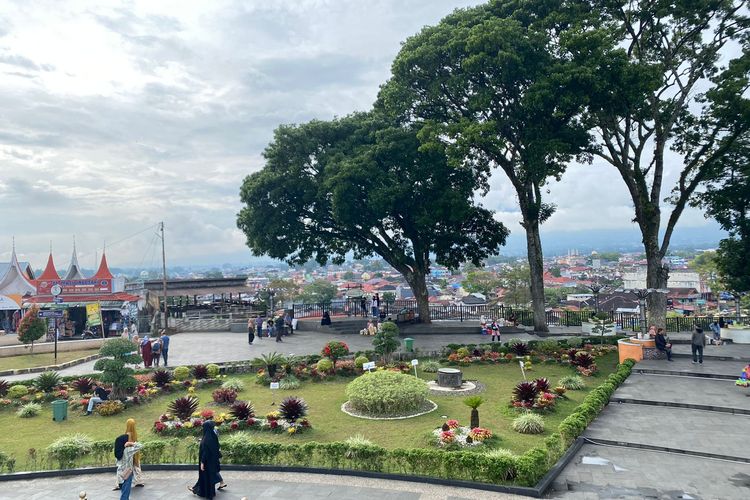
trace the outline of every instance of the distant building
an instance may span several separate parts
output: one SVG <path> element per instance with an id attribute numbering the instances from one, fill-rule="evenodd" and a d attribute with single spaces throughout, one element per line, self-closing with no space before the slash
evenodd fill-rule
<path id="1" fill-rule="evenodd" d="M 693 288 L 697 290 L 701 290 L 701 279 L 699 274 L 695 272 L 670 272 L 669 275 L 667 285 L 668 288 Z M 646 283 L 646 270 L 642 270 L 635 272 L 623 273 L 622 277 L 623 281 L 623 288 L 628 289 L 638 289 L 647 288 Z"/>

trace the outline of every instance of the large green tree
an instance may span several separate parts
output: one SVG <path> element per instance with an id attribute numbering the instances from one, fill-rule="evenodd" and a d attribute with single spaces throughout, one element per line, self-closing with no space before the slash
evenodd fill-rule
<path id="1" fill-rule="evenodd" d="M 298 126 L 281 126 L 275 132 L 274 139 L 264 152 L 266 163 L 262 170 L 245 178 L 240 197 L 245 206 L 238 215 L 238 226 L 246 235 L 248 245 L 254 254 L 284 259 L 291 264 L 301 264 L 313 258 L 322 264 L 327 262 L 342 263 L 350 251 L 356 259 L 377 254 L 404 276 L 414 293 L 421 321 L 430 322 L 426 281 L 432 259 L 454 269 L 467 259 L 479 263 L 505 243 L 507 229 L 493 218 L 493 213 L 475 203 L 473 195 L 480 181 L 472 167 L 449 165 L 444 148 L 437 144 L 422 144 L 417 136 L 418 128 L 398 123 L 378 113 L 361 113 L 330 121 L 314 121 Z"/>
<path id="2" fill-rule="evenodd" d="M 305 303 L 318 303 L 329 304 L 336 296 L 338 291 L 336 286 L 325 280 L 315 280 L 312 283 L 305 285 L 299 296 L 300 300 Z"/>
<path id="3" fill-rule="evenodd" d="M 558 16 L 547 18 L 549 30 L 563 33 L 558 38 L 561 52 L 584 71 L 597 73 L 598 84 L 588 98 L 588 117 L 599 141 L 594 152 L 617 170 L 627 189 L 634 207 L 636 223 L 641 232 L 647 263 L 647 288 L 662 289 L 667 286 L 668 268 L 662 264 L 675 228 L 685 208 L 708 172 L 726 156 L 732 145 L 750 126 L 750 107 L 747 98 L 749 64 L 747 2 L 727 0 L 572 0 L 559 3 Z M 656 293 L 649 296 L 649 323 L 664 326 L 666 314 L 666 295 Z M 677 181 L 668 186 L 670 170 Z"/>
<path id="4" fill-rule="evenodd" d="M 482 269 L 473 269 L 467 273 L 466 278 L 462 281 L 461 285 L 464 290 L 469 293 L 480 293 L 487 296 L 497 288 L 501 286 L 502 282 L 500 278 L 494 273 L 490 271 Z"/>
<path id="5" fill-rule="evenodd" d="M 696 203 L 706 208 L 706 217 L 712 217 L 730 234 L 728 238 L 722 240 L 713 259 L 718 276 L 718 280 L 726 289 L 734 294 L 737 300 L 737 312 L 739 317 L 739 299 L 743 293 L 750 292 L 750 216 L 750 134 L 746 134 L 734 143 L 727 155 L 708 172 L 704 191 L 699 195 Z"/>
<path id="6" fill-rule="evenodd" d="M 534 26 L 534 17 L 517 8 L 522 4 L 514 0 L 500 0 L 473 8 L 458 10 L 441 21 L 438 25 L 426 28 L 406 41 L 392 67 L 392 77 L 381 91 L 377 105 L 424 125 L 422 136 L 447 148 L 453 164 L 474 170 L 486 193 L 489 171 L 496 167 L 502 170 L 514 189 L 522 218 L 521 226 L 525 229 L 535 330 L 546 331 L 542 248 L 539 228 L 553 213 L 556 207 L 542 199 L 549 181 L 560 177 L 570 159 L 582 154 L 590 139 L 585 126 L 578 120 L 591 76 L 579 71 L 551 49 L 556 34 Z M 541 13 L 546 2 L 528 3 L 532 9 L 538 6 Z"/>

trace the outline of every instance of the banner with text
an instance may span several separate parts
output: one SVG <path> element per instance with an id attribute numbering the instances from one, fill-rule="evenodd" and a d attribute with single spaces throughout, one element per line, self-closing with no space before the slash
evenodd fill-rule
<path id="1" fill-rule="evenodd" d="M 87 318 L 87 322 L 88 326 L 97 326 L 101 324 L 101 318 L 100 303 L 92 303 L 86 305 Z"/>

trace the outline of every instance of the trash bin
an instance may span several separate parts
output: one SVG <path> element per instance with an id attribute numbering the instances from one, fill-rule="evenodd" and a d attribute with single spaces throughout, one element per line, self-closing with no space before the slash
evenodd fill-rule
<path id="1" fill-rule="evenodd" d="M 68 402 L 67 400 L 56 400 L 51 403 L 52 407 L 53 415 L 53 420 L 57 422 L 61 422 L 67 418 Z"/>
<path id="2" fill-rule="evenodd" d="M 413 345 L 414 339 L 412 338 L 404 338 L 405 346 L 406 351 L 411 352 L 413 352 Z"/>

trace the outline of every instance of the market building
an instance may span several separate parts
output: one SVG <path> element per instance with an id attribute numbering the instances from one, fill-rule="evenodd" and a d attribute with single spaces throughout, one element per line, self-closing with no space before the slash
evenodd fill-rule
<path id="1" fill-rule="evenodd" d="M 51 252 L 45 270 L 34 282 L 33 295 L 24 297 L 23 304 L 24 309 L 36 304 L 41 310 L 54 312 L 46 313 L 51 333 L 58 329 L 61 338 L 79 336 L 88 327 L 97 335 L 112 336 L 119 335 L 123 327 L 131 317 L 135 317 L 139 297 L 125 292 L 125 278 L 115 278 L 109 270 L 105 252 L 103 252 L 99 267 L 95 274 L 87 278 L 82 274 L 74 247 L 70 265 L 64 279 L 60 277 L 55 268 Z M 91 310 L 98 310 L 98 317 L 91 318 Z M 87 316 L 87 305 L 90 311 Z"/>
<path id="2" fill-rule="evenodd" d="M 33 272 L 29 263 L 18 261 L 14 245 L 11 256 L 11 261 L 7 263 L 0 263 L 0 328 L 6 332 L 14 332 L 21 317 L 21 308 L 25 298 L 34 294 L 36 290 Z"/>

